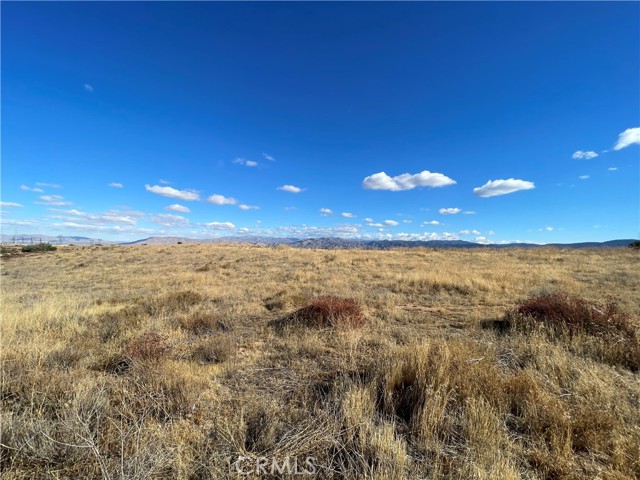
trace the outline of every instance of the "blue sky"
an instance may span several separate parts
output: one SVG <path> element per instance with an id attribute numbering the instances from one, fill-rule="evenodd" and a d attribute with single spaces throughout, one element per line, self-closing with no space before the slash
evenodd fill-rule
<path id="1" fill-rule="evenodd" d="M 541 243 L 640 237 L 640 3 L 582 3 L 299 3 L 3 2 L 2 9 L 2 232 L 83 235 L 119 241 L 158 235 L 201 237 L 241 235 L 423 239 L 453 238 L 481 242 L 531 241 Z"/>

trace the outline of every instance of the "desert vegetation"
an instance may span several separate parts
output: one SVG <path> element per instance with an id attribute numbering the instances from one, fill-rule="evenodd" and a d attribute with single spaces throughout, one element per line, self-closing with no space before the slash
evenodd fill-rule
<path id="1" fill-rule="evenodd" d="M 640 478 L 640 256 L 631 248 L 591 250 L 535 249 L 336 251 L 217 245 L 61 247 L 55 251 L 6 256 L 1 259 L 2 371 L 0 466 L 3 478 L 173 478 L 196 479 L 257 478 L 348 478 L 391 479 L 438 478 L 517 479 Z"/>

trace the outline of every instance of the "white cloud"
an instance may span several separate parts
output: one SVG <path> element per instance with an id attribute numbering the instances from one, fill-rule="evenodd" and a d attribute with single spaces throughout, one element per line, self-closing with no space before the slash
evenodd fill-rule
<path id="1" fill-rule="evenodd" d="M 116 182 L 112 182 L 107 185 L 110 187 L 119 188 L 123 188 L 123 184 L 121 183 Z"/>
<path id="2" fill-rule="evenodd" d="M 581 160 L 582 159 L 586 159 L 586 160 L 594 158 L 598 156 L 597 152 L 591 151 L 583 151 L 579 150 L 573 153 L 572 157 L 573 159 L 577 159 Z"/>
<path id="3" fill-rule="evenodd" d="M 383 224 L 379 223 L 369 223 L 367 226 L 375 228 L 383 228 L 384 226 Z"/>
<path id="4" fill-rule="evenodd" d="M 44 191 L 42 189 L 38 188 L 32 188 L 25 185 L 21 185 L 20 188 L 21 190 L 34 192 L 39 193 L 44 193 Z"/>
<path id="5" fill-rule="evenodd" d="M 291 185 L 284 185 L 279 187 L 276 189 L 292 193 L 299 193 L 303 191 L 303 189 L 299 187 Z"/>
<path id="6" fill-rule="evenodd" d="M 578 177 L 579 179 L 584 180 L 588 179 L 591 177 L 588 175 L 582 175 Z"/>
<path id="7" fill-rule="evenodd" d="M 479 231 L 474 229 L 474 230 L 471 231 L 471 234 L 476 235 L 480 235 L 481 231 L 480 233 Z"/>
<path id="8" fill-rule="evenodd" d="M 185 217 L 179 215 L 167 214 L 157 214 L 150 219 L 155 223 L 163 226 L 170 227 L 184 227 L 190 224 L 189 220 Z"/>
<path id="9" fill-rule="evenodd" d="M 283 208 L 285 209 L 283 210 L 288 211 L 294 211 L 298 209 L 298 207 L 294 206 L 288 206 Z"/>
<path id="10" fill-rule="evenodd" d="M 439 213 L 445 215 L 451 215 L 460 213 L 462 210 L 459 208 L 441 208 L 440 210 L 439 208 Z"/>
<path id="11" fill-rule="evenodd" d="M 184 213 L 189 213 L 190 211 L 191 210 L 187 207 L 179 204 L 173 204 L 166 207 L 165 206 L 165 210 Z"/>
<path id="12" fill-rule="evenodd" d="M 626 130 L 619 135 L 616 145 L 614 146 L 614 150 L 619 150 L 627 147 L 633 144 L 640 144 L 640 127 L 635 128 L 631 128 Z"/>
<path id="13" fill-rule="evenodd" d="M 487 235 L 495 235 L 495 232 L 492 230 L 489 230 L 485 232 Z"/>
<path id="14" fill-rule="evenodd" d="M 26 226 L 28 227 L 33 226 L 37 226 L 38 222 L 31 220 L 14 220 L 2 218 L 0 218 L 0 224 L 3 226 L 7 225 L 10 226 Z"/>
<path id="15" fill-rule="evenodd" d="M 235 228 L 234 224 L 230 222 L 209 222 L 204 225 L 208 227 L 217 230 L 230 230 Z"/>
<path id="16" fill-rule="evenodd" d="M 369 217 L 367 217 L 363 219 L 364 222 L 369 223 L 373 222 L 373 219 Z"/>
<path id="17" fill-rule="evenodd" d="M 153 186 L 145 185 L 145 189 L 150 192 L 163 196 L 171 198 L 175 198 L 180 199 L 186 201 L 190 201 L 199 200 L 200 197 L 198 192 L 193 190 L 178 190 L 171 187 L 165 186 L 164 187 L 156 185 Z"/>
<path id="18" fill-rule="evenodd" d="M 610 167 L 609 166 L 608 171 L 617 171 L 618 169 L 618 167 Z"/>
<path id="19" fill-rule="evenodd" d="M 471 232 L 468 230 L 462 230 L 458 233 L 461 235 L 469 235 Z"/>
<path id="20" fill-rule="evenodd" d="M 255 167 L 259 164 L 256 162 L 251 160 L 247 160 L 243 158 L 237 158 L 233 160 L 233 163 L 243 165 L 249 167 Z"/>
<path id="21" fill-rule="evenodd" d="M 41 182 L 36 182 L 35 184 L 40 187 L 51 188 L 62 188 L 62 186 L 58 184 L 54 184 Z"/>
<path id="22" fill-rule="evenodd" d="M 5 208 L 13 208 L 22 207 L 23 205 L 18 203 L 12 202 L 8 202 L 0 201 L 0 207 Z"/>
<path id="23" fill-rule="evenodd" d="M 348 219 L 356 218 L 356 215 L 352 213 L 348 212 L 345 212 L 341 213 L 341 216 L 345 218 L 350 218 Z"/>
<path id="24" fill-rule="evenodd" d="M 65 201 L 63 197 L 59 195 L 45 195 L 39 197 L 40 201 L 34 203 L 52 206 L 66 206 L 71 205 L 71 202 Z"/>
<path id="25" fill-rule="evenodd" d="M 89 93 L 93 92 L 93 87 L 87 83 L 85 83 L 84 86 L 84 91 Z"/>
<path id="26" fill-rule="evenodd" d="M 484 244 L 489 244 L 492 242 L 486 237 L 482 236 L 478 236 L 473 240 L 477 243 Z"/>
<path id="27" fill-rule="evenodd" d="M 262 154 L 265 159 L 271 161 L 275 161 L 275 158 L 272 156 L 266 153 L 264 153 Z"/>
<path id="28" fill-rule="evenodd" d="M 238 208 L 245 211 L 252 210 L 259 210 L 260 208 L 259 206 L 255 206 L 251 205 L 241 204 L 242 205 L 238 205 Z"/>
<path id="29" fill-rule="evenodd" d="M 474 211 L 464 211 L 461 213 L 468 215 L 476 214 L 476 212 Z"/>
<path id="30" fill-rule="evenodd" d="M 163 179 L 159 179 L 159 183 L 167 185 L 165 184 L 171 184 L 171 182 Z"/>
<path id="31" fill-rule="evenodd" d="M 319 210 L 322 217 L 323 215 L 324 217 L 328 216 L 333 215 L 334 212 L 331 209 L 327 208 L 322 208 Z"/>
<path id="32" fill-rule="evenodd" d="M 430 225 L 440 225 L 440 222 L 433 220 L 432 221 L 428 221 L 422 222 L 421 226 Z M 446 209 L 441 209 L 444 210 Z"/>
<path id="33" fill-rule="evenodd" d="M 393 177 L 391 177 L 384 172 L 380 172 L 369 176 L 364 179 L 362 184 L 365 189 L 395 191 L 399 191 L 410 190 L 417 187 L 440 187 L 455 184 L 456 181 L 440 173 L 433 173 L 426 170 L 416 174 L 410 174 L 406 173 Z"/>
<path id="34" fill-rule="evenodd" d="M 549 231 L 550 232 L 554 230 L 554 227 L 548 226 L 544 228 L 545 231 Z"/>
<path id="35" fill-rule="evenodd" d="M 522 190 L 534 189 L 535 187 L 533 182 L 510 178 L 510 179 L 489 180 L 485 185 L 473 189 L 473 193 L 481 197 L 489 197 L 503 195 Z"/>
<path id="36" fill-rule="evenodd" d="M 136 216 L 139 216 L 137 212 L 123 212 L 115 210 L 111 210 L 103 213 L 96 214 L 80 211 L 76 209 L 65 210 L 57 209 L 51 209 L 49 210 L 63 214 L 62 216 L 57 215 L 49 217 L 67 221 L 76 222 L 78 218 L 84 219 L 84 224 L 89 226 L 94 225 L 114 224 L 129 225 L 136 226 Z"/>
<path id="37" fill-rule="evenodd" d="M 407 224 L 411 224 L 412 222 L 412 220 L 404 219 L 402 222 L 402 223 Z"/>
<path id="38" fill-rule="evenodd" d="M 394 220 L 385 220 L 383 223 L 384 225 L 389 226 L 396 226 L 400 223 Z"/>
<path id="39" fill-rule="evenodd" d="M 233 205 L 237 204 L 237 200 L 234 198 L 226 197 L 222 195 L 218 194 L 214 194 L 210 196 L 205 200 L 209 203 L 217 205 Z"/>

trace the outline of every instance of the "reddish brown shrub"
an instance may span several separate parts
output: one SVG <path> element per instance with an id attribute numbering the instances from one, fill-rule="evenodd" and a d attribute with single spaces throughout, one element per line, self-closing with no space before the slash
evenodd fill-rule
<path id="1" fill-rule="evenodd" d="M 148 332 L 132 340 L 129 344 L 125 351 L 126 355 L 135 360 L 150 360 L 154 361 L 163 359 L 171 351 L 171 347 L 168 343 L 168 337 L 159 334 L 154 332 Z"/>
<path id="2" fill-rule="evenodd" d="M 583 333 L 598 335 L 607 334 L 622 334 L 633 339 L 636 330 L 629 315 L 621 311 L 615 302 L 603 304 L 591 303 L 581 298 L 561 292 L 556 292 L 532 297 L 520 303 L 516 309 L 516 314 L 534 322 L 541 323 L 547 328 L 556 329 L 566 329 L 570 334 Z"/>
<path id="3" fill-rule="evenodd" d="M 295 317 L 297 321 L 307 326 L 318 327 L 347 328 L 353 328 L 362 327 L 365 323 L 365 318 L 361 308 L 353 299 L 346 299 L 330 296 L 322 296 L 315 299 L 310 303 L 296 312 Z"/>

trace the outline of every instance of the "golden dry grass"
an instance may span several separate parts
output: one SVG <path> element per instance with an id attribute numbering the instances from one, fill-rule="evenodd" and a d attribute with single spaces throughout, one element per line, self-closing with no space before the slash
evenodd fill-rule
<path id="1" fill-rule="evenodd" d="M 2 426 L 0 467 L 4 478 L 297 478 L 301 475 L 274 472 L 270 460 L 313 458 L 315 478 L 469 478 L 640 479 L 640 377 L 620 359 L 615 340 L 591 335 L 562 336 L 545 329 L 509 329 L 502 332 L 489 327 L 531 295 L 562 291 L 600 305 L 614 300 L 637 328 L 640 311 L 640 254 L 629 249 L 587 250 L 537 249 L 338 251 L 215 245 L 59 248 L 56 252 L 2 258 Z M 361 328 L 306 327 L 286 320 L 320 296 L 355 300 L 366 320 Z M 638 336 L 625 339 L 637 347 Z"/>

